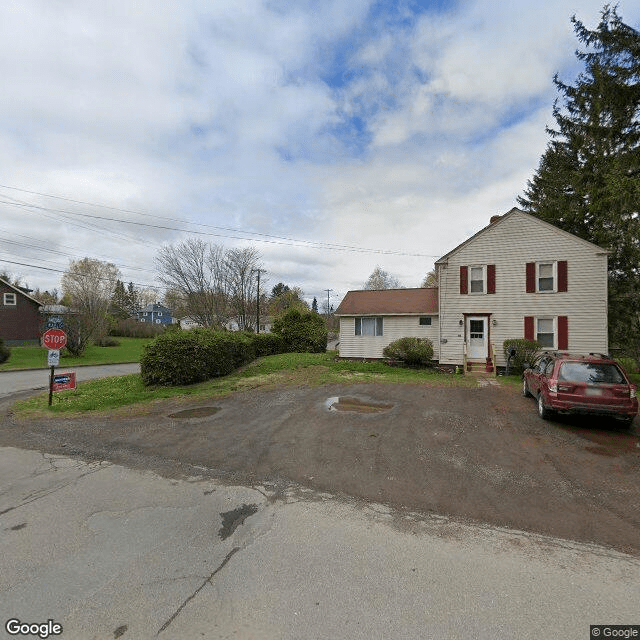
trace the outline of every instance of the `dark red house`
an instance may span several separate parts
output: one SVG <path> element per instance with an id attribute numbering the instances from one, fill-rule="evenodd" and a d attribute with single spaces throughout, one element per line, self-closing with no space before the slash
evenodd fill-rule
<path id="1" fill-rule="evenodd" d="M 19 346 L 39 343 L 41 335 L 42 323 L 42 317 L 39 311 L 42 305 L 24 291 L 0 279 L 0 336 L 8 346 Z"/>

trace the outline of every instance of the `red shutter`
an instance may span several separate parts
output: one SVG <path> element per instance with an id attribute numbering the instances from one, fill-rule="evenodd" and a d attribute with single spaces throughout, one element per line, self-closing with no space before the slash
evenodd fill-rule
<path id="1" fill-rule="evenodd" d="M 568 288 L 568 270 L 567 261 L 558 261 L 557 266 L 557 276 L 558 280 L 557 291 L 560 292 L 567 292 Z"/>
<path id="2" fill-rule="evenodd" d="M 460 294 L 468 294 L 468 266 L 460 266 Z"/>
<path id="3" fill-rule="evenodd" d="M 535 262 L 527 262 L 526 265 L 526 293 L 534 293 L 536 290 L 535 280 L 536 272 L 536 267 Z"/>
<path id="4" fill-rule="evenodd" d="M 487 264 L 487 294 L 495 294 L 496 286 L 496 269 L 494 264 Z"/>
<path id="5" fill-rule="evenodd" d="M 526 340 L 534 340 L 534 316 L 524 316 L 524 336 Z"/>
<path id="6" fill-rule="evenodd" d="M 558 350 L 568 350 L 568 316 L 558 316 L 557 320 L 558 340 Z"/>

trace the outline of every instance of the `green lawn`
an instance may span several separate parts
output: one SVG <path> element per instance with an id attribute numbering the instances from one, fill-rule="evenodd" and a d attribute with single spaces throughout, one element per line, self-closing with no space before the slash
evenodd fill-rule
<path id="1" fill-rule="evenodd" d="M 66 367 L 84 365 L 116 364 L 121 363 L 138 362 L 145 344 L 149 343 L 151 339 L 118 337 L 113 339 L 118 341 L 121 345 L 114 347 L 100 347 L 93 345 L 89 346 L 82 357 L 73 357 L 63 349 L 60 360 L 60 367 Z M 39 346 L 26 346 L 24 347 L 11 347 L 11 354 L 10 359 L 0 365 L 0 371 L 47 368 L 47 349 Z"/>
<path id="2" fill-rule="evenodd" d="M 180 387 L 144 387 L 138 374 L 84 382 L 76 390 L 55 393 L 53 407 L 47 408 L 48 394 L 43 394 L 14 405 L 14 410 L 21 416 L 45 415 L 49 412 L 62 413 L 80 413 L 90 411 L 111 411 L 125 406 L 127 415 L 137 412 L 143 413 L 152 401 L 165 398 L 215 397 L 233 392 L 259 388 L 272 388 L 284 386 L 317 386 L 325 384 L 347 384 L 368 382 L 398 384 L 425 384 L 435 386 L 457 386 L 474 387 L 478 385 L 475 378 L 465 376 L 441 373 L 426 369 L 419 370 L 390 367 L 381 362 L 361 362 L 337 361 L 335 351 L 321 354 L 283 354 L 261 358 L 230 375 L 195 385 Z"/>

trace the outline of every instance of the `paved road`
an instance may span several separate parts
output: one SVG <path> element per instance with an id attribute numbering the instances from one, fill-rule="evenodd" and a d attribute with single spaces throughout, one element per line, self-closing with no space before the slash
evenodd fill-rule
<path id="1" fill-rule="evenodd" d="M 49 368 L 40 370 L 35 370 L 0 372 L 0 397 L 7 396 L 18 392 L 36 389 L 47 388 L 49 383 Z M 62 367 L 55 370 L 61 372 L 75 372 L 78 382 L 93 379 L 139 372 L 141 366 L 137 363 L 123 364 L 93 366 L 71 367 Z"/>
<path id="2" fill-rule="evenodd" d="M 394 509 L 382 504 L 364 502 L 281 482 L 247 486 L 226 486 L 205 477 L 170 479 L 97 460 L 89 463 L 62 456 L 0 447 L 0 594 L 2 625 L 11 618 L 30 623 L 52 621 L 63 625 L 63 640 L 177 638 L 284 640 L 306 638 L 319 640 L 424 639 L 537 640 L 541 638 L 587 640 L 591 623 L 637 624 L 640 595 L 640 559 L 605 548 L 490 526 L 474 526 L 436 515 Z"/>

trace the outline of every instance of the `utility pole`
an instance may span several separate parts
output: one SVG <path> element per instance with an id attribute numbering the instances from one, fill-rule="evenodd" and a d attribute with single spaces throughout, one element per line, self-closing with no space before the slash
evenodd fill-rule
<path id="1" fill-rule="evenodd" d="M 257 302 L 256 329 L 256 333 L 260 332 L 260 272 L 267 272 L 263 269 L 258 268 L 256 269 L 251 269 L 251 272 L 257 272 Z"/>
<path id="2" fill-rule="evenodd" d="M 326 289 L 325 291 L 327 292 L 327 322 L 329 317 L 330 311 L 330 295 L 328 294 L 334 290 L 330 289 Z"/>

